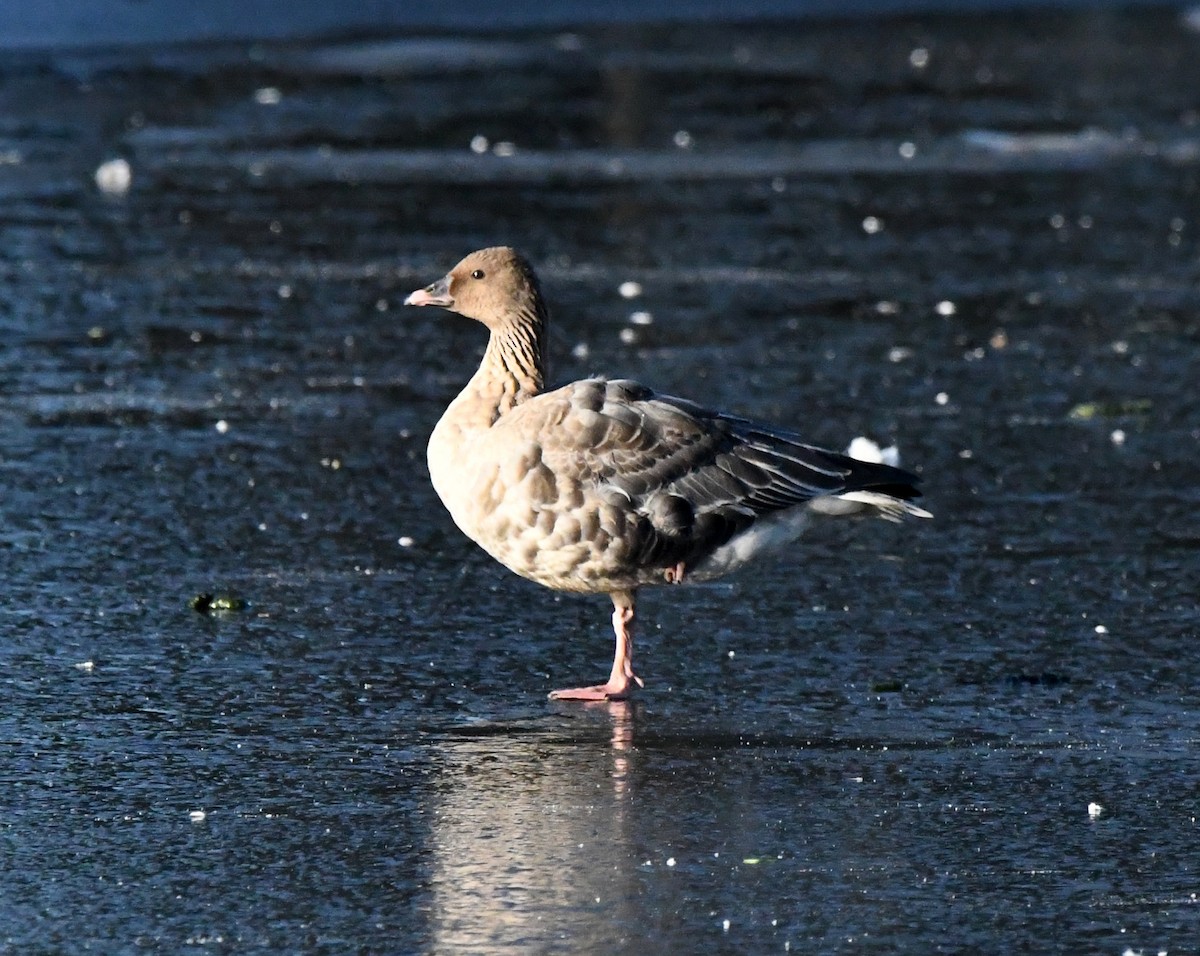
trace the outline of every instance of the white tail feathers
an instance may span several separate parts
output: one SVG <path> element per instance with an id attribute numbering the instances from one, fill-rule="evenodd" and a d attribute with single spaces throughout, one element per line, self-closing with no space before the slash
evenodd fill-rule
<path id="1" fill-rule="evenodd" d="M 899 499 L 879 492 L 863 491 L 847 492 L 827 501 L 831 504 L 836 501 L 853 503 L 857 505 L 863 504 L 876 508 L 884 519 L 894 521 L 900 521 L 906 516 L 925 518 L 933 518 L 931 513 L 907 500 Z M 824 513 L 842 513 L 857 509 L 852 505 L 841 512 L 836 509 Z M 825 511 L 824 507 L 816 509 Z M 816 500 L 825 503 L 823 499 Z"/>
<path id="2" fill-rule="evenodd" d="M 864 491 L 855 491 L 832 497 L 819 497 L 809 502 L 810 509 L 818 513 L 835 516 L 852 514 L 861 511 L 864 505 L 877 509 L 881 517 L 891 521 L 900 521 L 906 516 L 933 518 L 930 512 L 908 501 L 878 492 Z M 899 451 L 895 445 L 885 448 L 868 438 L 860 436 L 854 439 L 846 450 L 846 455 L 861 461 L 887 464 L 893 467 L 900 467 Z"/>

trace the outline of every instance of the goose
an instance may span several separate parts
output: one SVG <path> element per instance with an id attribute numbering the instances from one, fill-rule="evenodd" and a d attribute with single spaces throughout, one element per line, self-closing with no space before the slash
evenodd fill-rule
<path id="1" fill-rule="evenodd" d="M 892 520 L 931 515 L 912 501 L 920 495 L 917 476 L 896 466 L 860 460 L 808 444 L 790 430 L 719 412 L 626 379 L 594 377 L 546 390 L 547 306 L 529 261 L 509 247 L 491 247 L 468 254 L 442 278 L 406 296 L 405 305 L 439 307 L 483 323 L 490 335 L 480 366 L 435 425 L 428 446 L 428 467 L 433 487 L 459 529 L 506 568 L 549 589 L 582 594 L 605 593 L 612 599 L 615 648 L 611 671 L 605 683 L 551 691 L 551 700 L 624 700 L 645 684 L 633 669 L 636 594 L 644 586 L 710 581 L 796 541 L 819 503 L 847 502 Z"/>

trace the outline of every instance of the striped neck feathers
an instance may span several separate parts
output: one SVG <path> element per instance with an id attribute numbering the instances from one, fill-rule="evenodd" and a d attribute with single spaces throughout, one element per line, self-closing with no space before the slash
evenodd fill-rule
<path id="1" fill-rule="evenodd" d="M 502 415 L 513 407 L 542 392 L 546 378 L 546 365 L 543 353 L 543 344 L 548 324 L 548 317 L 541 301 L 535 301 L 510 314 L 491 328 L 489 342 L 477 376 L 485 378 L 487 391 L 495 397 L 498 414 Z"/>

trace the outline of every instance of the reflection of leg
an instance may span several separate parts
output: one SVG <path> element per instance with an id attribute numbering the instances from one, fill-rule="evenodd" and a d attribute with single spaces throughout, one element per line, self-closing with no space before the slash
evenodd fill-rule
<path id="1" fill-rule="evenodd" d="M 608 681 L 604 684 L 585 687 L 556 690 L 549 695 L 551 699 L 588 700 L 625 699 L 632 694 L 633 685 L 644 686 L 642 680 L 636 676 L 633 670 L 633 624 L 635 617 L 635 596 L 633 591 L 618 591 L 611 594 L 614 605 L 612 619 L 615 637 L 615 649 L 613 666 Z"/>

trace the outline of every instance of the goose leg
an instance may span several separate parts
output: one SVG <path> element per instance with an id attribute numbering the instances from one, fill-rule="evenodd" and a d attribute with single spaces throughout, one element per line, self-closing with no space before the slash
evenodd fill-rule
<path id="1" fill-rule="evenodd" d="M 565 700 L 614 700 L 625 699 L 632 695 L 633 685 L 644 686 L 643 681 L 634 674 L 632 663 L 633 655 L 633 626 L 635 615 L 635 601 L 633 592 L 620 591 L 610 594 L 614 604 L 612 619 L 615 636 L 615 649 L 613 666 L 608 681 L 604 684 L 585 687 L 555 690 L 550 693 L 550 699 Z"/>

